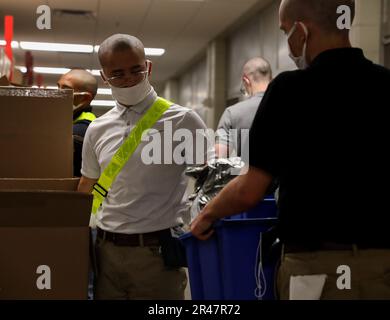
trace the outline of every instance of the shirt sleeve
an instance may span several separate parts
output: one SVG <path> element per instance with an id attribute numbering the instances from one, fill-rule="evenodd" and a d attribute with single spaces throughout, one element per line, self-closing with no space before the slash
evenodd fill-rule
<path id="1" fill-rule="evenodd" d="M 231 139 L 229 135 L 229 132 L 232 128 L 232 119 L 230 110 L 229 108 L 224 111 L 224 112 L 219 122 L 218 127 L 216 134 L 216 143 L 219 144 L 223 144 L 227 146 L 231 143 Z"/>
<path id="2" fill-rule="evenodd" d="M 98 179 L 101 173 L 100 170 L 100 166 L 94 149 L 94 145 L 91 140 L 91 133 L 93 128 L 90 126 L 87 130 L 84 139 L 83 143 L 82 156 L 82 166 L 81 173 L 84 177 L 92 179 Z"/>
<path id="3" fill-rule="evenodd" d="M 283 125 L 284 112 L 283 108 L 285 103 L 283 103 L 281 98 L 287 94 L 282 86 L 285 81 L 284 77 L 278 76 L 269 86 L 261 102 L 254 119 L 249 135 L 249 164 L 270 173 L 274 177 L 278 177 L 281 170 L 281 165 L 283 145 L 282 146 L 283 140 L 281 136 L 281 129 Z"/>

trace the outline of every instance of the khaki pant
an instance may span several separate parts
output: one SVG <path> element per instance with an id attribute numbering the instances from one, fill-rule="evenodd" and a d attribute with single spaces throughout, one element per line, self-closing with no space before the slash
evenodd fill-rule
<path id="1" fill-rule="evenodd" d="M 147 300 L 151 299 L 162 300 L 184 300 L 184 292 L 187 282 L 186 274 L 183 268 L 168 268 L 164 266 L 163 260 L 159 252 L 159 247 L 143 247 L 115 246 L 112 242 L 103 240 L 99 238 L 96 241 L 96 258 L 98 271 L 95 288 L 95 299 L 142 299 Z"/>
<path id="2" fill-rule="evenodd" d="M 289 285 L 291 276 L 326 274 L 327 278 L 322 293 L 321 300 L 337 300 L 342 299 L 353 300 L 362 299 L 366 300 L 371 299 L 390 299 L 390 250 L 360 250 L 356 248 L 354 250 L 346 251 L 320 251 L 316 252 L 287 254 L 283 255 L 280 268 L 279 268 L 277 284 L 280 298 L 283 300 L 289 300 Z M 337 279 L 342 275 L 337 273 L 338 267 L 344 265 L 349 266 L 351 273 L 351 290 L 340 290 L 337 285 Z"/>

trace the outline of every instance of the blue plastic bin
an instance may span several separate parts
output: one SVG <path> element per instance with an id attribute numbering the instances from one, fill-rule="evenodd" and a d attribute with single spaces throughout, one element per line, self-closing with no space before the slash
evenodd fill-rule
<path id="1" fill-rule="evenodd" d="M 262 218 L 270 211 L 253 210 L 252 214 L 261 218 L 248 219 L 246 214 L 241 214 L 219 221 L 215 227 L 215 233 L 212 238 L 207 241 L 199 241 L 190 234 L 186 234 L 181 238 L 186 248 L 187 252 L 192 299 L 197 300 L 256 300 L 256 280 L 255 275 L 258 265 L 256 257 L 261 234 L 265 232 L 277 223 L 277 219 L 273 217 Z M 263 266 L 266 283 L 266 288 L 263 300 L 272 300 L 274 296 L 274 280 L 276 261 L 272 261 Z M 265 207 L 269 209 L 268 202 Z M 277 214 L 272 211 L 272 216 Z"/>
<path id="2" fill-rule="evenodd" d="M 220 259 L 218 255 L 219 250 L 218 245 L 217 236 L 215 235 L 207 241 L 200 241 L 188 233 L 181 237 L 182 240 L 186 248 L 186 252 L 189 272 L 189 276 L 192 300 L 223 300 L 223 291 Z"/>
<path id="3" fill-rule="evenodd" d="M 260 298 L 256 296 L 256 287 L 257 289 L 255 274 L 258 269 L 257 253 L 260 240 L 261 234 L 267 231 L 276 224 L 277 219 L 273 218 L 263 219 L 226 219 L 222 220 L 220 225 L 216 228 L 219 241 L 219 246 L 222 271 L 222 280 L 224 287 L 224 299 L 229 300 L 255 300 Z M 263 293 L 262 300 L 274 300 L 274 280 L 276 265 L 276 260 L 263 265 L 264 278 L 261 282 Z"/>
<path id="4" fill-rule="evenodd" d="M 277 207 L 275 199 L 272 197 L 268 197 L 270 198 L 266 198 L 256 206 L 250 210 L 246 212 L 241 213 L 237 215 L 232 216 L 232 218 L 250 219 L 267 218 L 276 218 L 277 216 Z"/>

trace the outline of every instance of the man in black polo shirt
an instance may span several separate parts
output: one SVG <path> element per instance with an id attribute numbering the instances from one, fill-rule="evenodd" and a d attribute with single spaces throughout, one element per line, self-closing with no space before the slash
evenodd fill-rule
<path id="1" fill-rule="evenodd" d="M 236 178 L 207 206 L 192 226 L 192 233 L 200 239 L 206 239 L 213 233 L 208 229 L 216 219 L 243 211 L 255 205 L 263 196 L 273 177 L 280 179 L 279 235 L 285 247 L 278 276 L 278 287 L 281 298 L 314 298 L 316 289 L 322 299 L 390 299 L 390 219 L 388 195 L 389 168 L 390 158 L 387 151 L 389 131 L 387 123 L 387 104 L 390 85 L 390 71 L 371 62 L 364 57 L 362 50 L 351 47 L 348 30 L 340 30 L 337 26 L 337 8 L 341 5 L 348 5 L 354 15 L 354 0 L 283 0 L 280 9 L 280 27 L 286 33 L 291 56 L 301 70 L 282 73 L 270 85 L 262 101 L 250 132 L 250 168 L 248 174 Z M 297 283 L 306 284 L 307 290 L 294 290 Z M 294 276 L 307 276 L 300 279 Z"/>

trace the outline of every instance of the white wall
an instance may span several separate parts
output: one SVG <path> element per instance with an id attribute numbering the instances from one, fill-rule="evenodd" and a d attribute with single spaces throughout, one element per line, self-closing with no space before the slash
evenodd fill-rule
<path id="1" fill-rule="evenodd" d="M 381 63 L 381 38 L 382 16 L 382 0 L 355 0 L 356 8 L 356 17 L 351 32 L 351 41 L 353 46 L 362 48 L 367 58 L 377 63 Z"/>
<path id="2" fill-rule="evenodd" d="M 390 0 L 383 0 L 383 5 L 382 12 L 383 16 L 382 33 L 381 35 L 383 40 L 382 52 L 381 61 L 387 68 L 390 68 Z"/>
<path id="3" fill-rule="evenodd" d="M 383 0 L 383 27 L 384 27 L 383 31 L 383 35 L 386 36 L 390 37 L 390 0 Z"/>
<path id="4" fill-rule="evenodd" d="M 206 56 L 187 71 L 178 79 L 179 97 L 179 104 L 188 107 L 192 108 L 197 107 L 203 104 L 208 95 L 208 84 L 207 67 L 207 63 Z"/>
<path id="5" fill-rule="evenodd" d="M 241 78 L 242 68 L 246 61 L 256 56 L 261 56 L 269 61 L 273 70 L 274 76 L 283 71 L 294 69 L 295 66 L 288 56 L 287 43 L 287 39 L 279 28 L 278 15 L 280 1 L 276 0 L 263 10 L 257 15 L 233 33 L 228 39 L 228 63 L 227 67 L 228 71 L 228 99 L 239 97 L 239 91 L 241 83 Z"/>
<path id="6" fill-rule="evenodd" d="M 240 97 L 241 74 L 244 63 L 251 58 L 257 56 L 262 56 L 270 62 L 274 76 L 286 70 L 292 70 L 296 68 L 294 64 L 288 55 L 287 38 L 279 28 L 278 13 L 280 0 L 274 0 L 271 4 L 228 36 L 226 40 L 226 70 L 223 70 L 226 75 L 226 97 L 219 97 L 226 100 Z M 351 33 L 352 46 L 361 47 L 368 58 L 377 63 L 384 63 L 381 33 L 390 34 L 390 0 L 356 0 L 356 18 Z M 208 68 L 207 56 L 182 74 L 177 81 L 178 100 L 180 104 L 194 108 L 202 105 L 205 99 L 210 95 L 209 89 L 209 77 L 212 73 Z M 382 22 L 386 16 L 388 21 L 382 32 Z M 220 111 L 214 109 L 210 112 L 218 113 Z M 390 64 L 390 46 L 388 52 Z M 382 2 L 388 5 L 383 8 Z M 219 116 L 216 113 L 214 119 Z"/>

